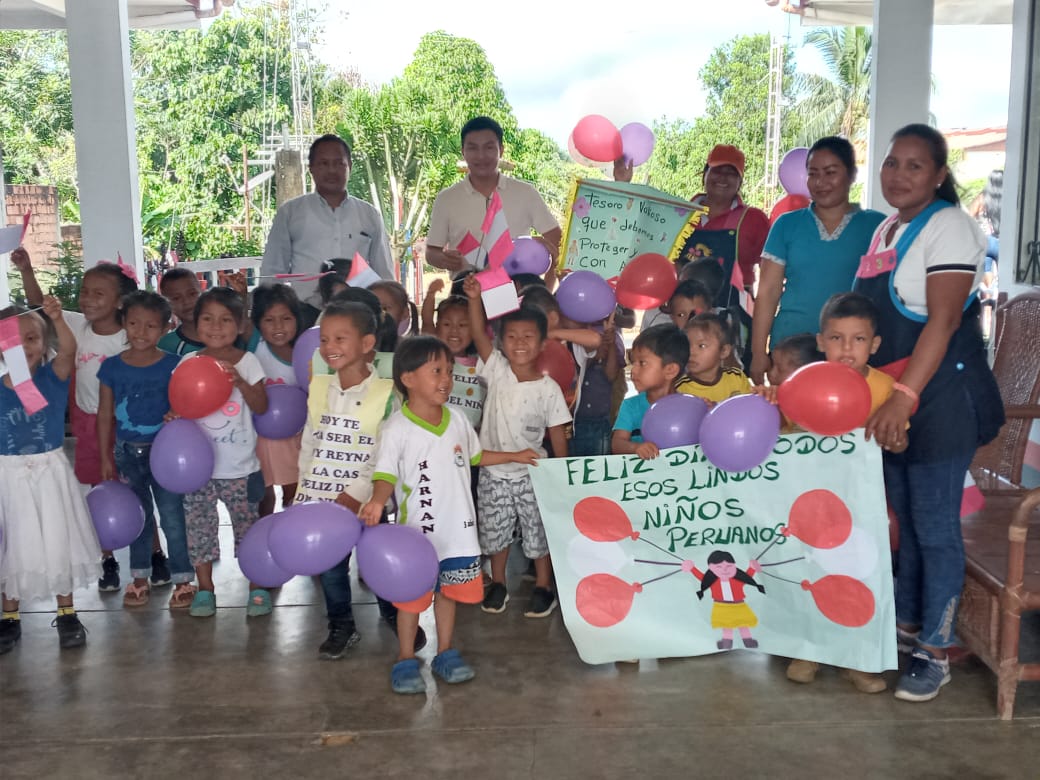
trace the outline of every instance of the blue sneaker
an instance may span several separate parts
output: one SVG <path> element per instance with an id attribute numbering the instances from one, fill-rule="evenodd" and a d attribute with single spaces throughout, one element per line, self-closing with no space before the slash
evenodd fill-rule
<path id="1" fill-rule="evenodd" d="M 273 606 L 270 594 L 266 589 L 255 589 L 250 592 L 246 610 L 247 617 L 255 617 L 268 615 L 272 612 Z"/>
<path id="2" fill-rule="evenodd" d="M 421 674 L 418 660 L 413 658 L 396 662 L 392 668 L 391 678 L 392 688 L 395 693 L 402 694 L 416 694 L 423 693 L 426 689 L 426 685 Z"/>
<path id="3" fill-rule="evenodd" d="M 474 678 L 475 672 L 462 658 L 457 650 L 450 648 L 435 656 L 431 665 L 433 672 L 445 682 L 451 684 L 463 683 Z"/>
<path id="4" fill-rule="evenodd" d="M 930 701 L 937 696 L 942 686 L 951 681 L 948 659 L 936 659 L 925 649 L 918 647 L 912 653 L 909 666 L 899 681 L 894 697 L 904 701 L 919 702 Z"/>
<path id="5" fill-rule="evenodd" d="M 189 614 L 194 617 L 211 617 L 215 615 L 216 611 L 216 603 L 215 594 L 211 591 L 199 590 L 195 595 L 189 609 Z"/>

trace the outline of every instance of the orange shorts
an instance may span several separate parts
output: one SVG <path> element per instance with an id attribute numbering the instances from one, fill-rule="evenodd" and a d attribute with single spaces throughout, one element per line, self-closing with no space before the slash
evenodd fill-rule
<path id="1" fill-rule="evenodd" d="M 468 604 L 481 603 L 484 597 L 483 580 L 480 571 L 480 557 L 467 560 L 458 558 L 442 561 L 439 581 L 435 591 L 431 591 L 416 599 L 406 602 L 395 602 L 394 606 L 405 612 L 418 614 L 426 610 L 432 603 L 435 592 L 456 602 Z M 457 574 L 461 571 L 475 571 L 475 576 L 460 582 Z M 465 560 L 465 565 L 459 564 Z"/>

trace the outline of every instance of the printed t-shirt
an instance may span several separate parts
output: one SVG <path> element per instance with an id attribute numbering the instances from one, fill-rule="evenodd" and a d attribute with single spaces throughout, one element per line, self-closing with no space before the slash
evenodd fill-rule
<path id="1" fill-rule="evenodd" d="M 542 444 L 547 428 L 568 423 L 572 420 L 559 385 L 547 375 L 532 381 L 518 381 L 506 357 L 496 349 L 490 355 L 481 372 L 488 386 L 480 437 L 481 448 L 491 451 L 517 452 L 529 448 L 538 452 L 541 457 L 546 457 L 547 453 Z M 494 476 L 501 479 L 521 479 L 528 474 L 527 465 L 513 463 L 485 467 Z"/>
<path id="2" fill-rule="evenodd" d="M 482 450 L 477 434 L 462 414 L 446 405 L 442 409 L 442 420 L 437 427 L 415 416 L 406 404 L 382 425 L 373 461 L 373 479 L 393 483 L 400 512 L 397 522 L 420 530 L 433 544 L 440 560 L 480 555 L 475 512 L 470 484 L 470 467 L 479 463 Z"/>
<path id="3" fill-rule="evenodd" d="M 236 479 L 246 477 L 261 469 L 256 453 L 256 435 L 251 412 L 240 390 L 235 386 L 228 400 L 221 409 L 196 421 L 213 443 L 215 451 L 214 479 Z M 264 380 L 263 369 L 254 354 L 245 352 L 234 367 L 247 384 L 254 385 Z M 196 359 L 194 355 L 187 355 L 181 361 Z"/>
<path id="4" fill-rule="evenodd" d="M 99 383 L 110 388 L 113 394 L 116 429 L 116 438 L 121 441 L 144 443 L 153 441 L 162 426 L 164 417 L 170 408 L 168 392 L 171 374 L 180 362 L 180 357 L 166 352 L 162 357 L 150 366 L 141 367 L 129 365 L 119 354 L 103 362 L 98 372 Z"/>
<path id="5" fill-rule="evenodd" d="M 308 398 L 308 414 L 302 438 L 299 460 L 299 481 L 295 501 L 335 500 L 341 493 L 346 493 L 361 504 L 371 496 L 371 458 L 381 423 L 393 410 L 393 381 L 377 376 L 373 366 L 368 364 L 369 376 L 357 385 L 342 389 L 337 375 L 319 375 L 312 378 Z"/>
<path id="6" fill-rule="evenodd" d="M 291 362 L 285 362 L 273 352 L 267 342 L 260 339 L 253 346 L 251 343 L 251 350 L 259 361 L 264 371 L 266 385 L 274 385 L 281 384 L 296 385 L 297 382 L 294 369 Z"/>
<path id="7" fill-rule="evenodd" d="M 460 356 L 455 358 L 453 369 L 453 388 L 447 402 L 450 406 L 463 414 L 476 431 L 480 429 L 482 420 L 484 404 L 487 392 L 486 384 L 480 374 L 480 358 Z"/>

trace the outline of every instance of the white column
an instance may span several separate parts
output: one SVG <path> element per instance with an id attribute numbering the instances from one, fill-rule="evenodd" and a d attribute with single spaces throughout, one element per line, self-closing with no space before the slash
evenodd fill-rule
<path id="1" fill-rule="evenodd" d="M 933 0 L 874 0 L 873 19 L 868 164 L 870 169 L 866 181 L 866 201 L 870 207 L 887 212 L 893 211 L 884 200 L 880 189 L 879 172 L 892 132 L 909 123 L 928 121 L 930 92 L 933 13 Z"/>
<path id="2" fill-rule="evenodd" d="M 10 303 L 10 292 L 7 277 L 9 269 L 9 253 L 0 254 L 0 308 L 7 307 Z M 0 152 L 0 227 L 6 227 L 6 192 L 4 182 L 4 170 L 2 152 Z"/>
<path id="3" fill-rule="evenodd" d="M 144 280 L 135 124 L 133 105 L 127 0 L 78 0 L 65 3 L 68 40 L 69 61 L 82 231 L 84 265 L 89 268 L 102 259 L 115 260 L 120 253 L 124 262 L 136 264 L 139 279 Z"/>

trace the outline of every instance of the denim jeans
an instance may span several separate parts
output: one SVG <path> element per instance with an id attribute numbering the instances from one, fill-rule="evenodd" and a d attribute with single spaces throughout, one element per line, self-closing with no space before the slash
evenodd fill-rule
<path id="1" fill-rule="evenodd" d="M 354 626 L 355 622 L 352 610 L 352 598 L 349 567 L 351 555 L 349 553 L 344 559 L 332 568 L 322 573 L 320 579 L 325 600 L 329 624 L 336 624 Z M 397 613 L 397 609 L 392 603 L 376 596 L 381 617 L 392 622 Z"/>
<path id="2" fill-rule="evenodd" d="M 585 457 L 609 455 L 611 451 L 612 426 L 608 416 L 579 418 L 574 421 L 572 438 L 568 444 L 568 457 Z"/>
<path id="3" fill-rule="evenodd" d="M 155 525 L 153 502 L 158 511 L 161 527 L 167 543 L 167 551 L 173 583 L 191 582 L 194 578 L 194 571 L 188 555 L 182 495 L 167 490 L 157 483 L 151 473 L 149 461 L 151 446 L 147 444 L 139 444 L 117 441 L 115 448 L 115 462 L 119 473 L 128 483 L 142 503 L 145 515 L 145 525 L 140 535 L 130 546 L 131 575 L 136 578 L 147 578 L 151 572 L 152 543 Z"/>
<path id="4" fill-rule="evenodd" d="M 900 624 L 921 627 L 919 642 L 927 646 L 943 648 L 953 645 L 956 614 L 965 574 L 965 560 L 960 520 L 960 508 L 965 476 L 973 454 L 954 455 L 940 462 L 907 462 L 905 455 L 884 455 L 884 475 L 888 501 L 897 517 L 899 525 L 898 573 L 895 595 L 896 617 Z"/>

